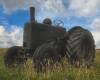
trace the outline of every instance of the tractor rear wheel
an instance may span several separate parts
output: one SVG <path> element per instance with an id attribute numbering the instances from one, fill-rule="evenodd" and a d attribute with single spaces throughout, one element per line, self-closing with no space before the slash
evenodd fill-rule
<path id="1" fill-rule="evenodd" d="M 87 67 L 91 65 L 92 65 L 93 62 L 95 57 L 95 43 L 92 35 L 91 32 L 88 31 L 88 30 L 81 28 L 83 27 L 78 26 L 76 27 L 75 27 L 71 29 L 68 31 L 69 35 L 69 40 L 68 41 L 70 52 L 70 61 L 73 65 L 78 66 L 87 66 Z"/>

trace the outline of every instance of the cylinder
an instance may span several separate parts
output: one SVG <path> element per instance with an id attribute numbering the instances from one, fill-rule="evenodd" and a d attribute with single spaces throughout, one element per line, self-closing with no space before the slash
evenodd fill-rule
<path id="1" fill-rule="evenodd" d="M 33 22 L 35 21 L 35 8 L 34 7 L 30 7 L 30 21 Z"/>

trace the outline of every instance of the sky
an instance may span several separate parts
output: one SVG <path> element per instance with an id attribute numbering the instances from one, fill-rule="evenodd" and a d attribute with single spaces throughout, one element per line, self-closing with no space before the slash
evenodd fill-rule
<path id="1" fill-rule="evenodd" d="M 35 18 L 38 22 L 42 22 L 45 18 L 51 18 L 52 20 L 53 21 L 57 19 L 59 19 L 63 21 L 64 25 L 63 27 L 64 27 L 68 30 L 73 27 L 76 26 L 82 26 L 84 28 L 88 29 L 92 33 L 95 40 L 96 48 L 100 48 L 100 0 L 0 0 L 0 47 L 2 48 L 9 47 L 17 45 L 17 46 L 21 46 L 23 43 L 23 31 L 24 25 L 27 21 L 28 23 L 30 18 L 29 13 L 29 7 L 31 6 L 35 7 L 36 12 L 35 13 Z"/>

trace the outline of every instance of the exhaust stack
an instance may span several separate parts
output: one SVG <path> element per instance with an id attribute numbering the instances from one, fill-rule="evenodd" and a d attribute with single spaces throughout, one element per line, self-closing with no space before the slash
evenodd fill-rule
<path id="1" fill-rule="evenodd" d="M 30 7 L 30 22 L 35 22 L 35 8 L 34 7 Z"/>

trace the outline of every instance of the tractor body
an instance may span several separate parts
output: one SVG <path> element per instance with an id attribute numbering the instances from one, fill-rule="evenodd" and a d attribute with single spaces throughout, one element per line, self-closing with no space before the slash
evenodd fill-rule
<path id="1" fill-rule="evenodd" d="M 30 10 L 30 16 L 31 14 L 30 18 L 30 22 L 26 23 L 24 29 L 23 45 L 23 46 L 26 50 L 27 53 L 31 53 L 29 55 L 31 54 L 32 55 L 37 47 L 41 45 L 47 41 L 50 41 L 55 39 L 59 37 L 61 37 L 66 33 L 66 29 L 58 25 L 54 26 L 52 25 L 52 21 L 49 19 L 48 18 L 43 21 L 43 23 L 39 23 L 35 21 L 35 15 L 34 17 L 35 12 L 34 7 L 31 7 Z"/>

